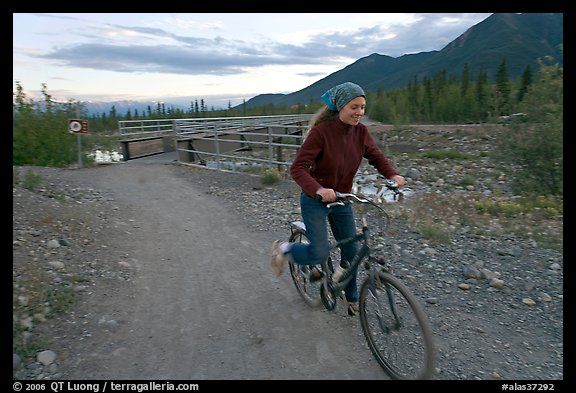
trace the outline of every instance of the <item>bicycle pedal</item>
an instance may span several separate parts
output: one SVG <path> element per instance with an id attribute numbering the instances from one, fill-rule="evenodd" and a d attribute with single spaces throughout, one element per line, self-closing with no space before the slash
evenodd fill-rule
<path id="1" fill-rule="evenodd" d="M 321 280 L 324 276 L 323 272 L 317 270 L 313 270 L 310 274 L 309 276 L 310 282 L 315 282 Z"/>

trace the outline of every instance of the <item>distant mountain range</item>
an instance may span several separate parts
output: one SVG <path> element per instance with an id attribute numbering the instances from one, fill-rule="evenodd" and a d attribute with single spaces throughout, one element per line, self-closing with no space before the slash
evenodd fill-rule
<path id="1" fill-rule="evenodd" d="M 538 70 L 538 59 L 550 56 L 558 62 L 563 64 L 563 56 L 561 47 L 563 43 L 563 13 L 495 13 L 481 22 L 473 26 L 441 50 L 404 55 L 396 58 L 375 53 L 361 59 L 299 91 L 288 94 L 260 94 L 235 107 L 239 108 L 245 104 L 247 108 L 264 105 L 284 105 L 305 104 L 318 101 L 320 96 L 330 87 L 346 81 L 352 81 L 360 85 L 368 92 L 403 87 L 416 78 L 420 81 L 426 77 L 433 78 L 436 73 L 443 70 L 449 75 L 460 79 L 465 64 L 468 64 L 472 80 L 476 79 L 481 67 L 486 72 L 489 81 L 493 81 L 498 68 L 505 57 L 509 78 L 518 78 L 529 64 L 534 73 Z M 140 115 L 146 113 L 149 105 L 155 111 L 157 103 L 153 102 L 129 101 L 85 103 L 89 114 L 109 113 L 114 104 L 117 113 L 124 115 L 129 109 L 133 116 L 136 109 Z M 165 107 L 186 110 L 190 105 L 174 104 L 165 101 Z"/>
<path id="2" fill-rule="evenodd" d="M 538 59 L 547 56 L 553 57 L 557 62 L 563 63 L 562 47 L 563 41 L 563 13 L 495 13 L 483 21 L 473 26 L 441 50 L 400 56 L 396 58 L 375 53 L 361 59 L 299 91 L 288 94 L 262 94 L 254 97 L 246 102 L 246 106 L 250 107 L 270 104 L 281 105 L 305 104 L 317 101 L 326 90 L 333 86 L 346 81 L 352 81 L 360 85 L 368 92 L 374 92 L 380 89 L 387 89 L 403 87 L 416 77 L 421 81 L 425 77 L 432 78 L 437 72 L 445 70 L 448 76 L 453 75 L 459 80 L 466 63 L 474 80 L 483 66 L 489 81 L 493 80 L 499 66 L 505 57 L 509 78 L 518 78 L 529 64 L 533 72 L 538 71 Z"/>

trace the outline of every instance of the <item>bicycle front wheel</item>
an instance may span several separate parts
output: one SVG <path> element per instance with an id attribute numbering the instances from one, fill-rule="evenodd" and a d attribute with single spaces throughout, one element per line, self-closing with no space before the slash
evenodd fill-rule
<path id="1" fill-rule="evenodd" d="M 322 276 L 322 268 L 320 264 L 316 265 L 302 265 L 295 263 L 289 258 L 289 266 L 292 279 L 298 292 L 308 305 L 315 308 L 320 307 L 322 303 L 320 292 L 323 283 Z M 310 243 L 304 231 L 294 231 L 291 235 L 289 239 L 290 242 L 301 243 Z"/>
<path id="2" fill-rule="evenodd" d="M 392 379 L 430 379 L 433 373 L 434 363 L 434 350 L 432 332 L 428 319 L 419 301 L 399 279 L 389 273 L 379 272 L 374 279 L 368 278 L 363 282 L 360 293 L 359 307 L 361 326 L 371 351 L 381 366 Z"/>

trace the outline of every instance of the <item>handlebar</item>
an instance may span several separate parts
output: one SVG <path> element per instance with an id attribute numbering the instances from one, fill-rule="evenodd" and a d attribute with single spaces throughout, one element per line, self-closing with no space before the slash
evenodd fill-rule
<path id="1" fill-rule="evenodd" d="M 326 204 L 328 208 L 339 205 L 344 205 L 348 203 L 358 202 L 361 203 L 367 203 L 372 205 L 382 210 L 378 205 L 371 200 L 364 197 L 360 195 L 352 193 L 344 193 L 336 192 L 337 201 Z M 386 190 L 392 190 L 394 193 L 394 198 L 400 197 L 401 198 L 403 194 L 399 187 L 397 183 L 389 179 L 385 179 L 383 186 L 375 196 L 380 198 Z M 322 202 L 322 196 L 317 194 L 316 193 L 315 199 Z"/>
<path id="2" fill-rule="evenodd" d="M 404 194 L 397 183 L 389 179 L 385 179 L 385 182 L 383 186 L 376 194 L 376 197 L 382 197 L 384 193 L 387 189 L 393 191 L 394 195 L 394 200 L 399 199 L 401 200 L 403 198 Z"/>

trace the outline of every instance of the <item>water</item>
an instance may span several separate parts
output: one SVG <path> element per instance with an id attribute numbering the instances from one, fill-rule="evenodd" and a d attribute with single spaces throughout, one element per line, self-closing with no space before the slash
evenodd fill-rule
<path id="1" fill-rule="evenodd" d="M 106 151 L 96 150 L 92 153 L 88 154 L 89 158 L 93 158 L 95 163 L 100 164 L 110 163 L 123 161 L 123 157 L 120 153 L 112 151 Z"/>
<path id="2" fill-rule="evenodd" d="M 374 197 L 378 195 L 383 186 L 383 179 L 381 175 L 377 174 L 364 174 L 359 171 L 355 177 L 353 187 L 353 192 L 359 192 L 364 195 Z M 380 197 L 387 202 L 397 202 L 395 193 L 385 187 Z M 409 197 L 414 194 L 413 190 L 405 186 L 402 190 L 404 197 Z"/>

